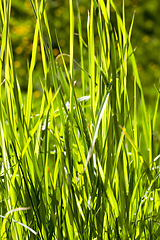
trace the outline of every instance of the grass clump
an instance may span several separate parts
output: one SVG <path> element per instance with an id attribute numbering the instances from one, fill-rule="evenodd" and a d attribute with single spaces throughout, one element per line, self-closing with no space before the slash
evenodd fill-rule
<path id="1" fill-rule="evenodd" d="M 87 43 L 83 41 L 80 13 L 78 9 L 78 30 L 80 53 L 80 62 L 75 61 L 74 56 L 74 11 L 72 0 L 69 1 L 70 15 L 70 51 L 69 55 L 61 53 L 55 60 L 52 49 L 52 41 L 45 6 L 47 1 L 30 0 L 35 15 L 36 21 L 31 60 L 28 65 L 28 89 L 26 99 L 23 98 L 14 67 L 14 59 L 9 29 L 9 22 L 11 7 L 11 0 L 0 2 L 2 40 L 1 45 L 0 72 L 2 78 L 0 88 L 0 130 L 1 182 L 1 212 L 0 217 L 1 239 L 121 239 L 157 239 L 159 235 L 159 147 L 154 140 L 154 135 L 159 102 L 159 94 L 157 90 L 157 100 L 152 117 L 147 110 L 131 43 L 131 36 L 134 14 L 128 34 L 126 31 L 124 3 L 121 17 L 112 1 L 92 1 L 88 17 L 87 28 Z M 39 78 L 42 89 L 42 95 L 39 108 L 35 107 L 37 101 L 33 96 L 33 77 L 36 61 L 38 42 L 40 42 L 44 75 Z M 77 65 L 79 69 L 81 82 L 81 90 L 77 89 L 75 83 Z M 111 8 L 115 13 L 117 20 L 116 29 L 112 25 L 110 14 Z M 128 63 L 132 68 L 132 79 L 128 72 Z M 88 53 L 87 62 L 83 54 L 85 47 Z M 48 45 L 44 39 L 44 29 L 47 34 Z M 97 31 L 98 46 L 94 39 Z M 132 89 L 132 93 L 128 88 L 128 81 Z M 53 84 L 53 88 L 48 84 L 51 80 Z M 67 68 L 66 58 L 70 60 Z"/>

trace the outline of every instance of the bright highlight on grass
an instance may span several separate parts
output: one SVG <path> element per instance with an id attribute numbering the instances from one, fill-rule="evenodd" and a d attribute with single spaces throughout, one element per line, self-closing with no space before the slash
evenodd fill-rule
<path id="1" fill-rule="evenodd" d="M 63 53 L 58 41 L 60 55 L 55 56 L 53 49 L 50 29 L 45 8 L 47 1 L 29 0 L 36 20 L 31 60 L 28 65 L 28 88 L 26 98 L 23 97 L 16 73 L 16 67 L 12 50 L 12 42 L 9 25 L 12 1 L 7 1 L 0 1 L 0 23 L 2 35 L 0 58 L 0 74 L 1 78 L 0 91 L 0 215 L 0 239 L 41 239 L 45 240 L 62 239 L 158 239 L 160 230 L 159 213 L 160 202 L 159 191 L 159 163 L 160 159 L 159 147 L 154 140 L 159 102 L 159 91 L 157 91 L 157 99 L 152 117 L 146 107 L 142 88 L 131 43 L 131 36 L 134 20 L 134 13 L 128 33 L 126 30 L 124 0 L 122 10 L 122 18 L 113 1 L 93 0 L 88 14 L 87 29 L 87 39 L 83 40 L 83 33 L 79 8 L 73 9 L 73 1 L 69 0 L 70 22 L 70 53 Z M 37 59 L 38 40 L 40 42 L 43 76 L 39 76 L 42 91 L 33 91 L 33 75 Z M 74 55 L 74 37 L 79 37 L 79 62 Z M 111 20 L 111 8 L 115 13 L 117 25 L 113 27 Z M 74 18 L 78 19 L 78 36 L 74 32 L 76 22 Z M 80 74 L 80 79 L 74 79 L 78 67 Z M 88 53 L 87 59 L 83 56 L 84 48 Z M 44 30 L 47 35 L 48 45 L 44 39 Z M 132 73 L 128 73 L 128 66 L 132 67 Z M 76 88 L 77 81 L 81 82 L 79 89 Z M 95 36 L 99 43 L 98 50 L 95 41 Z M 132 87 L 132 92 L 128 88 L 128 81 Z M 35 106 L 41 100 L 40 108 Z M 53 87 L 48 84 L 51 78 Z M 81 96 L 77 98 L 77 90 Z"/>

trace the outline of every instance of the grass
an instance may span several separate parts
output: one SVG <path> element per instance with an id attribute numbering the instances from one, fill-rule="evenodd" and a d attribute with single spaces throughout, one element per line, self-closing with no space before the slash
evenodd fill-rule
<path id="1" fill-rule="evenodd" d="M 73 9 L 73 1 L 69 0 L 70 22 L 70 54 L 64 54 L 60 48 L 61 54 L 54 60 L 52 48 L 52 41 L 45 6 L 47 1 L 30 0 L 36 20 L 31 61 L 28 65 L 28 89 L 26 98 L 23 97 L 14 66 L 14 59 L 9 28 L 9 22 L 11 7 L 11 0 L 0 2 L 0 16 L 2 37 L 1 46 L 0 69 L 1 82 L 0 89 L 0 128 L 1 188 L 0 239 L 114 239 L 158 239 L 160 230 L 159 224 L 159 208 L 160 204 L 159 193 L 159 141 L 154 137 L 159 103 L 159 92 L 157 88 L 157 99 L 152 116 L 147 109 L 131 43 L 131 36 L 134 19 L 134 14 L 128 34 L 125 27 L 125 12 L 123 0 L 122 18 L 112 1 L 91 1 L 91 6 L 88 14 L 87 31 L 87 44 L 83 39 L 80 12 Z M 40 42 L 44 75 L 39 78 L 42 89 L 41 103 L 39 108 L 34 107 L 37 103 L 37 99 L 33 98 L 33 77 L 36 61 L 38 42 Z M 78 17 L 78 33 L 79 41 L 80 63 L 74 59 L 74 28 L 76 13 Z M 76 78 L 76 70 L 78 66 L 81 80 L 80 97 L 77 97 Z M 114 29 L 111 20 L 111 9 L 116 13 L 117 25 Z M 44 40 L 43 33 L 44 28 L 48 35 L 48 46 Z M 83 52 L 86 47 L 88 54 L 88 60 L 84 59 Z M 128 66 L 132 67 L 132 75 L 128 75 Z M 98 34 L 98 47 L 94 37 Z M 66 57 L 69 58 L 69 69 L 66 62 Z M 128 82 L 132 90 L 132 94 L 129 93 Z M 52 79 L 53 89 L 49 84 Z"/>

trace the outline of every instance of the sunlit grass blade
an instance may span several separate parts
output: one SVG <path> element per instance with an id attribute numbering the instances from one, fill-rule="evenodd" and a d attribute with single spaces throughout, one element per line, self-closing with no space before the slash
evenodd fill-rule
<path id="1" fill-rule="evenodd" d="M 78 28 L 79 38 L 80 50 L 81 62 L 81 66 L 83 70 L 84 68 L 84 64 L 83 49 L 83 43 L 82 32 L 81 19 L 80 12 L 78 7 L 78 3 L 77 2 L 78 14 Z M 85 96 L 86 90 L 86 83 L 84 73 L 85 72 L 81 71 L 81 75 L 82 87 L 82 95 Z"/>
<path id="2" fill-rule="evenodd" d="M 26 120 L 27 126 L 29 126 L 31 113 L 32 104 L 32 100 L 33 84 L 33 72 L 36 62 L 37 51 L 38 41 L 38 23 L 37 21 L 36 25 L 34 37 L 32 51 L 32 56 L 30 65 L 29 74 L 28 86 L 27 97 L 26 116 Z"/>
<path id="3" fill-rule="evenodd" d="M 156 124 L 158 110 L 159 102 L 160 95 L 159 91 L 156 92 L 158 92 L 157 96 L 157 100 L 155 106 L 155 108 L 153 116 L 153 132 L 155 128 L 155 122 Z"/>
<path id="4" fill-rule="evenodd" d="M 0 188 L 1 192 L 0 205 L 1 239 L 71 239 L 142 239 L 158 238 L 159 234 L 158 218 L 159 210 L 159 166 L 160 158 L 157 132 L 159 101 L 159 90 L 154 110 L 150 114 L 148 110 L 139 76 L 133 49 L 131 43 L 131 37 L 134 19 L 134 14 L 128 32 L 126 30 L 125 0 L 122 1 L 122 8 L 120 13 L 113 1 L 95 0 L 91 1 L 88 17 L 86 32 L 82 29 L 81 14 L 82 8 L 78 6 L 78 20 L 76 16 L 75 4 L 73 0 L 68 0 L 70 28 L 69 53 L 64 53 L 57 38 L 62 35 L 57 31 L 56 38 L 60 54 L 56 57 L 54 56 L 52 35 L 54 35 L 49 26 L 48 17 L 48 10 L 49 2 L 42 0 L 30 0 L 35 18 L 35 31 L 33 37 L 31 60 L 28 65 L 28 89 L 26 93 L 22 92 L 14 63 L 14 55 L 12 49 L 12 35 L 10 35 L 10 18 L 12 1 L 0 1 L 0 19 L 2 26 L 2 39 L 1 44 L 0 67 L 1 82 L 0 87 Z M 33 93 L 35 72 L 38 68 L 39 62 L 43 72 L 39 77 L 41 96 L 36 99 Z M 78 26 L 79 46 L 79 55 L 75 56 L 75 30 Z M 37 52 L 42 57 L 37 59 Z M 113 15 L 117 21 L 113 21 Z"/>
<path id="5" fill-rule="evenodd" d="M 99 127 L 102 117 L 104 111 L 109 98 L 110 93 L 106 91 L 105 95 L 104 96 L 103 102 L 101 104 L 97 118 L 96 124 L 95 126 L 95 130 L 92 142 L 92 145 L 89 151 L 86 161 L 84 168 L 84 172 L 87 166 L 88 162 L 90 159 L 93 153 L 94 148 L 96 139 L 97 138 L 97 134 L 99 129 Z"/>

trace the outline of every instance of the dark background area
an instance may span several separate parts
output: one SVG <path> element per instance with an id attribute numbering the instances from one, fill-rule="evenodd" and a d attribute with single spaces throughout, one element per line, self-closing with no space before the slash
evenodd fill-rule
<path id="1" fill-rule="evenodd" d="M 154 84 L 158 85 L 160 74 L 160 54 L 159 56 L 160 43 L 159 39 L 160 33 L 160 5 L 158 0 L 125 0 L 126 16 L 126 24 L 129 31 L 129 29 L 134 11 L 136 11 L 135 18 L 131 40 L 133 49 L 136 48 L 135 54 L 140 77 L 147 102 L 151 103 L 155 101 L 157 93 L 155 89 Z M 27 68 L 27 63 L 31 56 L 33 36 L 34 36 L 35 18 L 29 0 L 20 1 L 18 0 L 12 0 L 12 5 L 10 27 L 15 60 L 15 65 L 20 82 L 22 88 L 25 90 L 27 86 L 28 73 Z M 56 57 L 59 53 L 55 35 L 55 28 L 57 33 L 60 45 L 62 49 L 63 53 L 69 53 L 69 0 L 47 0 L 47 11 L 53 42 L 53 52 Z M 83 38 L 87 43 L 87 25 L 88 11 L 90 7 L 90 0 L 78 0 L 81 15 L 83 32 Z M 34 75 L 35 90 L 39 85 L 39 78 L 43 76 L 42 67 L 40 63 L 41 57 L 39 46 L 37 57 L 38 60 Z M 75 43 L 74 50 L 75 54 L 74 56 L 77 61 L 80 61 L 78 41 L 78 36 L 75 35 Z M 77 31 L 77 10 L 76 1 L 74 1 L 75 17 L 75 34 Z M 114 0 L 114 1 L 118 8 L 120 13 L 122 9 L 122 0 Z M 86 52 L 86 58 L 87 56 L 87 50 Z"/>

